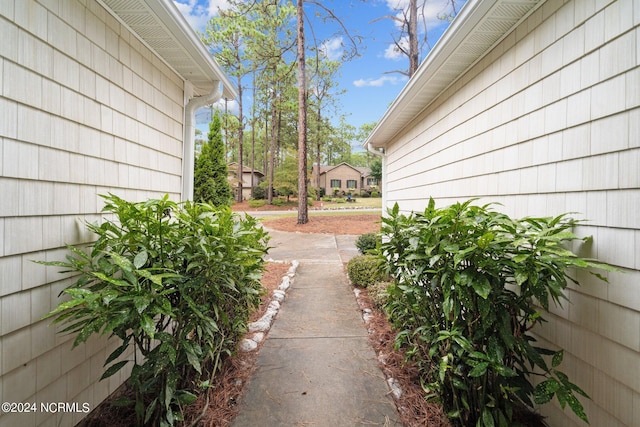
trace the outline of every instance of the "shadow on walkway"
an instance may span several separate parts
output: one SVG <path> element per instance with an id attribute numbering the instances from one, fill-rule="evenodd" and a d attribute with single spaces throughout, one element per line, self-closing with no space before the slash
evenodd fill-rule
<path id="1" fill-rule="evenodd" d="M 248 384 L 246 394 L 240 404 L 239 414 L 234 423 L 233 427 L 284 426 L 402 426 L 383 374 L 377 365 L 375 353 L 368 343 L 367 332 L 354 297 L 344 272 L 343 263 L 358 253 L 354 245 L 356 236 L 336 236 L 325 234 L 310 234 L 270 231 L 271 236 L 269 256 L 274 259 L 290 261 L 296 258 L 300 263 L 294 281 L 258 357 L 256 370 Z"/>

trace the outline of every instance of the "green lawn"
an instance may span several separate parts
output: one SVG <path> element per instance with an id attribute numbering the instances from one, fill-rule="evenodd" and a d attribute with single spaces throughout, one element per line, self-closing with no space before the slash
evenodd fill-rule
<path id="1" fill-rule="evenodd" d="M 358 207 L 375 208 L 381 208 L 382 202 L 382 198 L 378 197 L 374 198 L 370 198 L 354 197 L 356 201 L 351 203 L 346 203 L 322 202 L 324 209 L 333 208 L 354 208 Z"/>

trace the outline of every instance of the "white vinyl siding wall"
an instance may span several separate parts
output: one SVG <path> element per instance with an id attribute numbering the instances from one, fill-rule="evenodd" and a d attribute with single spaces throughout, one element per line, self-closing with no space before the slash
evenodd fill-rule
<path id="1" fill-rule="evenodd" d="M 98 382 L 105 358 L 117 343 L 94 339 L 71 351 L 72 336 L 55 334 L 55 328 L 41 318 L 59 303 L 58 293 L 73 281 L 52 269 L 35 264 L 31 261 L 64 259 L 66 245 L 91 241 L 83 222 L 97 220 L 103 203 L 97 194 L 114 193 L 129 200 L 141 200 L 169 193 L 173 199 L 179 200 L 181 188 L 184 87 L 181 79 L 94 0 L 2 0 L 0 7 L 0 209 L 0 402 L 88 402 L 92 409 L 126 378 L 127 370 L 103 382 Z M 0 414 L 0 426 L 74 425 L 84 414 L 38 414 Z"/>
<path id="2" fill-rule="evenodd" d="M 542 339 L 566 349 L 564 369 L 594 400 L 583 400 L 592 426 L 633 426 L 640 420 L 640 66 L 640 1 L 548 0 L 423 112 L 402 135 L 388 145 L 385 161 L 385 187 L 387 207 L 398 201 L 403 212 L 424 210 L 430 196 L 435 198 L 439 207 L 478 196 L 478 203 L 499 202 L 494 208 L 516 217 L 557 215 L 566 212 L 576 212 L 575 217 L 589 220 L 575 232 L 582 236 L 593 235 L 593 243 L 574 247 L 581 255 L 595 257 L 619 267 L 622 272 L 609 274 L 609 285 L 582 274 L 582 287 L 571 286 L 566 296 L 572 301 L 553 311 L 549 323 L 538 331 Z M 541 409 L 552 427 L 584 425 L 567 410 L 563 413 L 556 404 Z"/>

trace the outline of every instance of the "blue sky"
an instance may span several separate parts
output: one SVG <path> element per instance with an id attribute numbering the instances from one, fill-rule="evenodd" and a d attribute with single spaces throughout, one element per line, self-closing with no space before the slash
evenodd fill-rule
<path id="1" fill-rule="evenodd" d="M 378 19 L 387 15 L 396 15 L 398 9 L 408 4 L 408 0 L 324 0 L 323 5 L 331 9 L 341 20 L 352 35 L 362 37 L 362 42 L 358 48 L 361 56 L 343 64 L 339 78 L 340 88 L 347 91 L 340 98 L 341 111 L 347 116 L 347 122 L 357 127 L 365 123 L 378 121 L 407 82 L 407 77 L 391 71 L 408 68 L 408 59 L 393 50 L 393 36 L 398 36 L 393 19 Z M 216 15 L 219 9 L 227 7 L 227 0 L 173 0 L 176 5 L 194 29 L 202 31 L 211 17 Z M 341 56 L 346 37 L 337 33 L 339 29 L 336 24 L 324 23 L 314 16 L 315 8 L 312 4 L 306 4 L 307 14 L 311 20 L 318 43 L 324 43 L 329 59 L 337 59 Z M 425 9 L 425 19 L 427 23 L 429 43 L 432 47 L 447 27 L 448 23 L 436 17 L 446 11 L 449 0 L 429 0 Z M 307 43 L 312 39 L 311 31 L 306 27 Z M 456 0 L 457 7 L 463 4 L 465 0 Z"/>

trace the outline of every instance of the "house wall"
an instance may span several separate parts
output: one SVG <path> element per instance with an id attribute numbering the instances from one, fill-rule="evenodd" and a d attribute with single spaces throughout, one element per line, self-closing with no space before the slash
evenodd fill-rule
<path id="1" fill-rule="evenodd" d="M 58 273 L 56 269 L 33 264 L 32 260 L 56 260 L 65 258 L 64 244 L 81 244 L 91 240 L 82 222 L 98 220 L 102 204 L 98 194 L 114 193 L 129 200 L 140 200 L 168 193 L 174 199 L 180 199 L 183 122 L 183 81 L 94 0 L 2 0 L 0 6 L 0 154 L 0 402 L 87 402 L 92 409 L 127 378 L 128 370 L 98 383 L 104 360 L 117 343 L 93 338 L 71 351 L 72 336 L 56 334 L 49 321 L 40 319 L 61 301 L 57 294 L 74 280 Z M 73 426 L 85 413 L 45 413 L 39 412 L 28 414 L 0 414 L 0 426 Z"/>
<path id="2" fill-rule="evenodd" d="M 322 180 L 325 186 L 326 192 L 328 194 L 333 194 L 333 187 L 331 184 L 331 179 L 337 179 L 341 180 L 340 190 L 346 192 L 351 191 L 358 194 L 361 189 L 361 174 L 358 170 L 346 165 L 341 165 L 329 170 L 324 174 Z M 357 188 L 353 189 L 347 189 L 347 180 L 355 180 Z"/>
<path id="3" fill-rule="evenodd" d="M 577 211 L 574 217 L 590 220 L 575 231 L 581 236 L 593 235 L 593 244 L 574 247 L 583 256 L 596 257 L 620 268 L 620 272 L 608 274 L 609 285 L 581 273 L 582 287 L 570 286 L 567 295 L 571 302 L 552 310 L 549 323 L 537 331 L 543 342 L 566 349 L 564 368 L 571 378 L 591 396 L 592 400 L 581 399 L 593 426 L 637 426 L 640 419 L 640 160 L 640 2 L 632 0 L 548 0 L 431 105 L 387 150 L 385 161 L 385 201 L 390 208 L 397 201 L 403 211 L 424 210 L 430 195 L 442 206 L 479 196 L 479 203 L 500 202 L 495 208 L 513 216 L 548 216 Z M 563 412 L 555 402 L 540 408 L 552 427 L 584 425 L 568 409 Z"/>

